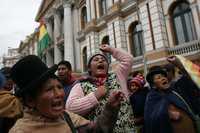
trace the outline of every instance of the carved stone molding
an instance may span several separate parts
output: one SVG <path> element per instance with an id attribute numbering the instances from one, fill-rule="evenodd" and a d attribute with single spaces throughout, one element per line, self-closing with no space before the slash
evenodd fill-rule
<path id="1" fill-rule="evenodd" d="M 70 7 L 76 2 L 73 0 L 62 0 L 62 3 L 64 8 Z"/>

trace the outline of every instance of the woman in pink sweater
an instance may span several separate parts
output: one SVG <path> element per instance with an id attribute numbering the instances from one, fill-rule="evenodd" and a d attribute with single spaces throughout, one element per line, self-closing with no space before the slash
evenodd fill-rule
<path id="1" fill-rule="evenodd" d="M 133 57 L 129 54 L 116 48 L 112 48 L 105 44 L 100 46 L 100 50 L 105 53 L 109 53 L 119 62 L 116 66 L 114 72 L 108 72 L 109 66 L 108 60 L 105 55 L 101 54 L 96 54 L 92 56 L 89 60 L 88 65 L 88 72 L 90 77 L 86 80 L 82 81 L 74 86 L 71 91 L 67 100 L 66 105 L 67 110 L 69 110 L 73 112 L 83 116 L 93 121 L 101 112 L 107 100 L 109 93 L 114 90 L 119 90 L 123 92 L 127 99 L 129 93 L 127 89 L 127 78 L 132 66 L 133 62 Z M 126 98 L 122 104 L 116 124 L 114 131 L 119 133 L 122 132 L 129 132 L 133 127 L 133 123 L 130 119 L 132 114 L 130 105 Z"/>

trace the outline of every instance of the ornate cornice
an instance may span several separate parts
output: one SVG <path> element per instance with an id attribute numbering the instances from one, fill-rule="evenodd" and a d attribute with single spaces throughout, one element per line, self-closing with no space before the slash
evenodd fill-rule
<path id="1" fill-rule="evenodd" d="M 75 4 L 75 1 L 73 0 L 62 0 L 63 7 L 65 8 L 70 7 Z"/>
<path id="2" fill-rule="evenodd" d="M 45 16 L 45 14 L 49 9 L 55 1 L 56 0 L 43 0 L 40 6 L 37 14 L 35 19 L 38 23 L 39 22 L 41 18 Z"/>

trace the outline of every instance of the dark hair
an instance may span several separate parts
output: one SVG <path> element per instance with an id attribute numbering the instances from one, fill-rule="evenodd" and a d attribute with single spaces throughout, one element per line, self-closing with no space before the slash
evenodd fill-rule
<path id="1" fill-rule="evenodd" d="M 65 65 L 71 72 L 72 68 L 71 63 L 68 61 L 62 60 L 64 61 L 60 61 L 58 64 L 58 66 L 63 65 Z"/>

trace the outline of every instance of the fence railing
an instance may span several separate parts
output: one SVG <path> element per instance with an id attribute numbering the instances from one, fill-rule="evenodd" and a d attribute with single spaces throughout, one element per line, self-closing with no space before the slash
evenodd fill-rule
<path id="1" fill-rule="evenodd" d="M 194 41 L 180 45 L 177 46 L 173 48 L 169 48 L 168 51 L 169 55 L 185 55 L 194 53 L 199 52 L 200 52 L 200 40 L 195 40 L 197 41 Z"/>

